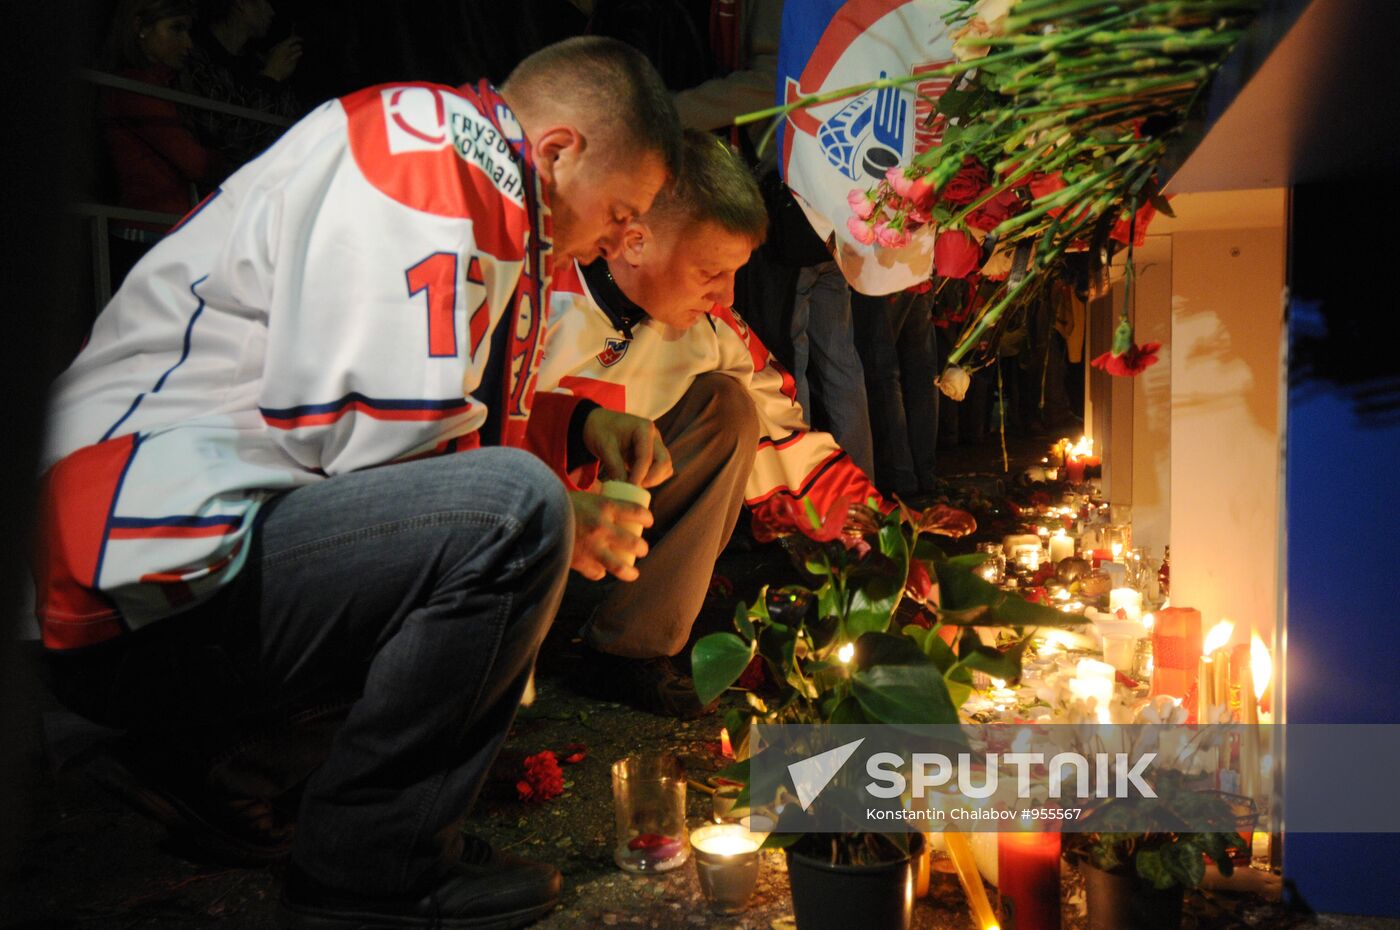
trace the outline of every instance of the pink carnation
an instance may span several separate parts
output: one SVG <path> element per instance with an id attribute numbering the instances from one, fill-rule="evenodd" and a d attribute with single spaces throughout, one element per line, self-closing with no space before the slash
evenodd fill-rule
<path id="1" fill-rule="evenodd" d="M 876 240 L 876 232 L 868 221 L 853 216 L 847 219 L 847 228 L 852 237 L 858 242 L 864 244 L 873 244 Z"/>
<path id="2" fill-rule="evenodd" d="M 853 189 L 848 194 L 848 202 L 855 217 L 865 221 L 871 217 L 875 209 L 875 202 L 868 192 L 858 189 Z"/>

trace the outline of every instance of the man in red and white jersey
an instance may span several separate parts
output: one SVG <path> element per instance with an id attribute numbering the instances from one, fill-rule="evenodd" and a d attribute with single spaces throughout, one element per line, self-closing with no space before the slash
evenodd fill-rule
<path id="1" fill-rule="evenodd" d="M 734 275 L 765 236 L 767 216 L 758 188 L 741 161 L 713 136 L 687 131 L 682 172 L 676 183 L 661 193 L 651 211 L 628 228 L 620 253 L 573 271 L 559 269 L 539 389 L 569 395 L 655 421 L 673 461 L 676 475 L 652 493 L 651 554 L 639 564 L 640 580 L 609 591 L 588 625 L 580 685 L 591 692 L 666 715 L 693 716 L 703 712 L 691 683 L 669 661 L 684 647 L 707 590 L 715 562 L 732 532 L 741 504 L 749 505 L 757 528 L 769 535 L 793 531 L 791 502 L 807 499 L 823 514 L 840 500 L 891 507 L 830 435 L 808 428 L 792 380 L 732 308 Z M 587 484 L 596 476 L 577 447 L 567 460 L 551 459 L 572 483 Z"/>
<path id="2" fill-rule="evenodd" d="M 114 764 L 134 800 L 219 855 L 257 861 L 286 853 L 286 833 L 268 825 L 269 799 L 307 773 L 239 763 L 254 733 L 286 743 L 289 720 L 308 721 L 345 695 L 349 714 L 304 790 L 282 905 L 288 926 L 523 926 L 555 905 L 561 883 L 556 869 L 495 852 L 457 830 L 504 738 L 570 565 L 590 577 L 635 578 L 627 559 L 647 546 L 617 523 L 652 519 L 644 509 L 573 495 L 523 445 L 534 398 L 554 266 L 617 252 L 626 222 L 647 209 L 677 161 L 680 127 L 666 91 L 644 58 L 620 43 L 588 37 L 554 45 L 526 59 L 502 86 L 384 85 L 324 103 L 225 183 L 141 261 L 95 324 L 89 343 L 54 388 L 37 559 L 38 611 L 57 692 L 76 711 L 134 734 Z M 572 437 L 644 486 L 667 478 L 670 465 L 651 423 L 553 396 L 535 407 L 550 436 Z"/>

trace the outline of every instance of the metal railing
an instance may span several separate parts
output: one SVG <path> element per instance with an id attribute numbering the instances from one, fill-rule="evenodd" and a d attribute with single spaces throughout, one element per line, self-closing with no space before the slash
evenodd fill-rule
<path id="1" fill-rule="evenodd" d="M 111 222 L 146 223 L 168 228 L 179 221 L 180 215 L 135 209 L 106 204 L 82 202 L 69 204 L 68 213 L 89 219 L 94 281 L 94 314 L 99 313 L 111 299 L 112 290 L 109 235 Z M 79 69 L 78 77 L 97 86 L 130 92 L 178 104 L 284 128 L 292 125 L 293 121 L 279 115 L 210 99 L 162 86 L 150 84 L 92 69 Z"/>

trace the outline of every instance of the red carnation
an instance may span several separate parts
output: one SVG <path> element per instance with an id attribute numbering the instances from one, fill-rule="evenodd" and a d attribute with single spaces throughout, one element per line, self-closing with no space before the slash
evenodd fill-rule
<path id="1" fill-rule="evenodd" d="M 915 178 L 907 176 L 903 167 L 897 166 L 888 169 L 885 177 L 896 194 L 919 205 L 926 206 L 931 203 L 933 196 L 933 178 L 927 173 Z"/>
<path id="2" fill-rule="evenodd" d="M 524 777 L 516 783 L 517 794 L 521 800 L 532 802 L 542 802 L 562 794 L 564 789 L 563 773 L 553 752 L 546 750 L 523 760 Z"/>
<path id="3" fill-rule="evenodd" d="M 1156 354 L 1161 347 L 1160 343 L 1151 342 L 1140 345 L 1134 344 L 1125 352 L 1118 356 L 1109 351 L 1092 360 L 1091 364 L 1114 376 L 1136 376 L 1158 361 Z"/>
<path id="4" fill-rule="evenodd" d="M 1111 239 L 1127 244 L 1131 234 L 1134 240 L 1132 244 L 1136 247 L 1142 247 L 1145 243 L 1148 228 L 1157 211 L 1151 203 L 1147 203 L 1137 210 L 1135 222 L 1131 216 L 1121 217 L 1116 221 L 1110 232 Z"/>
<path id="5" fill-rule="evenodd" d="M 936 273 L 943 277 L 960 279 L 966 277 L 978 268 L 981 258 L 981 248 L 974 238 L 964 230 L 950 229 L 939 233 L 934 244 L 934 262 Z"/>

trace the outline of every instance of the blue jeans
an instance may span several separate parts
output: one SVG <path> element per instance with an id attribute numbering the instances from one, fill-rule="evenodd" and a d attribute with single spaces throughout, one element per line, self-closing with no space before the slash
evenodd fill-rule
<path id="1" fill-rule="evenodd" d="M 285 494 L 264 507 L 243 572 L 208 603 L 81 655 L 53 657 L 58 692 L 82 714 L 135 732 L 224 733 L 227 752 L 256 751 L 261 735 L 308 708 L 349 693 L 349 712 L 304 790 L 292 858 L 312 877 L 334 887 L 388 895 L 411 892 L 434 865 L 455 824 L 471 806 L 507 733 L 538 648 L 558 606 L 572 550 L 572 512 L 562 484 L 539 460 L 519 450 L 491 448 L 341 475 Z"/>
<path id="2" fill-rule="evenodd" d="M 851 290 L 834 261 L 802 269 L 799 275 L 791 325 L 794 356 L 793 372 L 797 385 L 799 402 L 810 424 L 828 430 L 857 466 L 868 475 L 874 474 L 871 422 L 862 364 L 853 340 Z M 814 424 L 812 396 L 819 398 L 827 422 Z"/>

